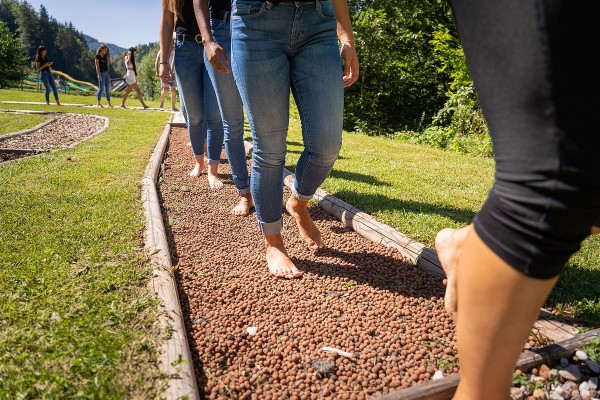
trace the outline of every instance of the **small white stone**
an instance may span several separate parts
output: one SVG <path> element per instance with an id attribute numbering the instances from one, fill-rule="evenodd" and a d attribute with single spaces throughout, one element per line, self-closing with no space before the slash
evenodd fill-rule
<path id="1" fill-rule="evenodd" d="M 438 380 L 443 378 L 444 376 L 442 371 L 441 370 L 437 370 L 434 374 L 432 378 L 432 380 Z"/>
<path id="2" fill-rule="evenodd" d="M 580 380 L 582 375 L 580 370 L 579 369 L 578 365 L 570 365 L 570 366 L 564 369 L 559 371 L 559 375 L 565 379 L 572 381 L 578 381 Z"/>
<path id="3" fill-rule="evenodd" d="M 257 334 L 258 328 L 259 327 L 247 327 L 246 332 L 251 336 L 253 336 Z"/>
<path id="4" fill-rule="evenodd" d="M 512 387 L 510 390 L 510 396 L 511 400 L 523 400 L 525 399 L 525 395 L 523 389 L 524 388 L 518 388 Z"/>
<path id="5" fill-rule="evenodd" d="M 588 389 L 593 390 L 599 389 L 598 388 L 598 377 L 593 377 L 589 379 L 588 384 Z"/>
<path id="6" fill-rule="evenodd" d="M 588 359 L 588 355 L 583 351 L 579 350 L 577 352 L 576 350 L 575 356 L 577 356 L 579 360 L 584 361 Z"/>

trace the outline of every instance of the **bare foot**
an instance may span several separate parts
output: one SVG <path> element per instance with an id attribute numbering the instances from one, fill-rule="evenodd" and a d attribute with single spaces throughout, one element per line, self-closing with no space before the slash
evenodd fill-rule
<path id="1" fill-rule="evenodd" d="M 289 257 L 283 244 L 283 240 L 280 233 L 275 235 L 265 235 L 266 257 L 269 271 L 273 275 L 281 278 L 292 279 L 299 278 L 302 274 L 296 267 Z"/>
<path id="2" fill-rule="evenodd" d="M 121 104 L 120 107 L 124 109 L 127 107 L 123 104 Z"/>
<path id="3" fill-rule="evenodd" d="M 97 106 L 97 107 L 102 108 L 103 108 L 102 104 L 98 103 Z"/>
<path id="4" fill-rule="evenodd" d="M 299 229 L 300 235 L 311 250 L 316 251 L 322 247 L 323 247 L 320 232 L 313 222 L 307 209 L 308 201 L 303 201 L 299 200 L 293 196 L 291 196 L 286 203 L 286 209 L 295 220 Z"/>
<path id="5" fill-rule="evenodd" d="M 113 108 L 113 106 L 109 103 L 108 102 L 108 107 L 111 108 Z"/>
<path id="6" fill-rule="evenodd" d="M 202 162 L 198 162 L 197 160 L 193 169 L 189 174 L 190 177 L 197 177 L 201 175 L 205 167 L 204 161 L 202 158 Z"/>
<path id="7" fill-rule="evenodd" d="M 221 180 L 216 176 L 218 175 L 214 175 L 209 172 L 208 175 L 208 180 L 210 188 L 216 190 L 223 188 L 223 184 Z"/>
<path id="8" fill-rule="evenodd" d="M 435 247 L 438 257 L 446 275 L 445 283 L 446 287 L 444 302 L 446 311 L 455 317 L 457 310 L 456 272 L 456 268 L 462 247 L 462 243 L 468 231 L 469 226 L 458 229 L 447 228 L 440 231 L 436 236 L 435 243 Z"/>
<path id="9" fill-rule="evenodd" d="M 591 230 L 591 234 L 600 234 L 600 227 L 596 226 L 592 226 Z"/>
<path id="10" fill-rule="evenodd" d="M 250 192 L 247 194 L 241 195 L 238 204 L 231 210 L 231 214 L 238 216 L 247 216 L 249 213 L 251 208 L 254 206 Z"/>

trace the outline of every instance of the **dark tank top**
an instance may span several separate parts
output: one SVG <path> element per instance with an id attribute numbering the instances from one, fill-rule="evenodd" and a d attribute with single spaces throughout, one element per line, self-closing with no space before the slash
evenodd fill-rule
<path id="1" fill-rule="evenodd" d="M 209 0 L 208 2 L 210 11 L 231 11 L 231 0 Z"/>
<path id="2" fill-rule="evenodd" d="M 193 0 L 186 0 L 183 7 L 182 12 L 182 18 L 177 18 L 175 30 L 177 34 L 197 35 L 200 33 L 197 22 L 195 16 L 193 5 Z"/>

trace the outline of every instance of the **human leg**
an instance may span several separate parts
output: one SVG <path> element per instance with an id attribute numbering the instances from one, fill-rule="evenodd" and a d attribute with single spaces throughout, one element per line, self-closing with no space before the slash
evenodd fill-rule
<path id="1" fill-rule="evenodd" d="M 49 72 L 45 72 L 43 70 L 40 74 L 40 78 L 44 86 L 45 90 L 45 96 L 46 104 L 49 104 L 49 96 L 51 88 L 50 85 L 49 80 L 51 76 Z"/>
<path id="2" fill-rule="evenodd" d="M 588 78 L 595 75 L 594 68 L 584 61 L 586 40 L 600 39 L 600 29 L 586 20 L 600 11 L 597 4 L 575 5 L 566 1 L 530 3 L 516 1 L 484 2 L 456 0 L 452 3 L 467 60 L 494 145 L 496 162 L 496 182 L 472 226 L 455 231 L 442 231 L 435 240 L 441 260 L 448 277 L 449 290 L 456 286 L 458 347 L 461 364 L 461 379 L 455 399 L 505 399 L 508 395 L 511 374 L 530 329 L 564 265 L 589 233 L 600 212 L 600 169 L 591 161 L 600 142 L 589 128 L 597 125 L 599 117 L 592 111 L 600 105 L 596 97 L 598 83 Z M 493 375 L 484 372 L 493 364 Z"/>
<path id="3" fill-rule="evenodd" d="M 305 5 L 303 13 L 304 23 L 303 31 L 298 37 L 297 49 L 291 61 L 291 86 L 301 119 L 304 149 L 297 163 L 292 194 L 285 207 L 297 222 L 301 236 L 312 251 L 322 247 L 321 237 L 308 212 L 308 202 L 329 174 L 337 158 L 341 147 L 342 133 L 343 91 L 342 68 L 335 28 L 336 23 L 331 2 L 321 2 L 316 9 L 315 4 Z"/>
<path id="4" fill-rule="evenodd" d="M 112 107 L 111 102 L 111 93 L 110 95 L 111 89 L 110 84 L 111 82 L 109 74 L 106 70 L 105 72 L 102 72 L 103 82 L 105 94 L 106 100 L 107 98 L 107 103 L 109 107 Z"/>
<path id="5" fill-rule="evenodd" d="M 203 71 L 204 67 L 203 54 L 203 46 L 197 43 L 177 41 L 175 48 L 175 57 L 174 62 L 181 103 L 195 160 L 195 165 L 193 169 L 190 173 L 190 176 L 199 176 L 204 167 L 204 150 L 206 138 L 206 129 L 204 95 L 204 90 Z"/>
<path id="6" fill-rule="evenodd" d="M 220 189 L 224 186 L 222 182 L 218 177 L 218 167 L 220 163 L 220 158 L 223 145 L 224 132 L 216 94 L 206 68 L 206 63 L 203 69 L 204 92 L 205 102 L 205 116 L 207 124 L 207 138 L 208 162 L 209 166 L 208 171 L 208 178 L 210 189 Z"/>
<path id="7" fill-rule="evenodd" d="M 169 87 L 167 86 L 162 86 L 162 88 L 160 102 L 159 108 L 163 109 L 164 107 L 164 103 Z"/>
<path id="8" fill-rule="evenodd" d="M 251 190 L 260 229 L 265 239 L 267 265 L 272 274 L 279 277 L 292 278 L 299 277 L 300 273 L 288 256 L 281 236 L 282 222 L 283 181 L 289 112 L 290 72 L 287 50 L 289 46 L 289 28 L 292 24 L 295 11 L 293 7 L 281 4 L 267 9 L 267 3 L 255 1 L 244 3 L 244 7 L 236 7 L 233 11 L 231 23 L 232 29 L 232 68 L 238 88 L 248 116 L 253 138 L 253 156 L 251 180 Z"/>
<path id="9" fill-rule="evenodd" d="M 126 108 L 125 104 L 130 92 L 131 92 L 133 86 L 128 84 L 126 89 L 124 93 L 122 98 L 120 107 L 122 108 Z"/>
<path id="10" fill-rule="evenodd" d="M 216 71 L 208 61 L 205 54 L 205 64 L 216 94 L 223 124 L 225 148 L 231 169 L 232 178 L 240 196 L 239 202 L 232 210 L 232 214 L 239 216 L 247 216 L 253 204 L 250 189 L 250 180 L 246 160 L 246 154 L 243 140 L 244 128 L 244 122 L 243 105 L 233 74 L 223 74 Z M 231 31 L 230 22 L 217 19 L 211 19 L 211 26 L 213 37 L 222 47 L 227 56 L 231 61 Z"/>
<path id="11" fill-rule="evenodd" d="M 98 83 L 97 102 L 97 106 L 102 107 L 101 102 L 102 95 L 104 88 L 104 83 L 103 85 L 104 79 L 104 78 L 103 74 L 100 74 L 99 78 L 98 76 Z"/>
<path id="12" fill-rule="evenodd" d="M 136 82 L 132 85 L 134 89 L 135 90 L 139 100 L 141 103 L 144 109 L 148 108 L 148 107 L 145 103 L 143 97 L 143 95 L 139 86 Z"/>
<path id="13" fill-rule="evenodd" d="M 48 75 L 49 76 L 48 78 L 49 84 L 52 90 L 53 94 L 54 97 L 57 104 L 57 105 L 61 105 L 60 104 L 57 87 L 54 78 L 50 72 Z"/>

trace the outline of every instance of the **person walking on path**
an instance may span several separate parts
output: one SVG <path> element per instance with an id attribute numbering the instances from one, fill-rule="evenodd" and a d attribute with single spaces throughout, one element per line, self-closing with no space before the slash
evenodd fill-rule
<path id="1" fill-rule="evenodd" d="M 173 57 L 173 50 L 169 57 L 168 65 L 170 70 L 171 77 L 170 78 L 170 83 L 166 84 L 161 81 L 161 85 L 162 89 L 161 93 L 160 108 L 163 109 L 165 100 L 167 95 L 170 91 L 172 107 L 172 111 L 179 111 L 176 106 L 177 95 L 176 92 L 176 77 L 174 76 Z M 160 78 L 160 56 L 161 54 L 159 49 L 155 61 L 155 75 Z"/>
<path id="2" fill-rule="evenodd" d="M 160 50 L 159 73 L 163 84 L 169 84 L 172 80 L 169 70 L 169 61 L 168 56 L 171 52 L 173 44 L 172 34 L 174 30 L 176 34 L 174 57 L 174 68 L 179 89 L 181 107 L 184 111 L 189 136 L 195 159 L 195 165 L 189 176 L 195 177 L 199 176 L 205 168 L 204 153 L 208 152 L 208 177 L 210 189 L 219 189 L 223 187 L 223 183 L 218 177 L 218 169 L 223 142 L 224 131 L 217 99 L 204 62 L 204 51 L 192 0 L 162 0 L 162 17 L 160 31 Z"/>
<path id="3" fill-rule="evenodd" d="M 128 49 L 124 59 L 126 70 L 126 74 L 125 78 L 127 85 L 127 87 L 123 96 L 120 107 L 122 108 L 126 108 L 125 103 L 131 91 L 134 89 L 144 109 L 150 108 L 145 104 L 141 90 L 137 83 L 137 72 L 135 60 L 135 53 L 138 51 L 133 47 Z"/>
<path id="4" fill-rule="evenodd" d="M 109 49 L 105 44 L 101 44 L 96 52 L 95 61 L 95 66 L 98 79 L 97 107 L 102 107 L 101 100 L 104 91 L 107 101 L 108 107 L 112 108 L 110 100 L 110 78 L 109 74 L 110 58 Z"/>
<path id="5" fill-rule="evenodd" d="M 231 170 L 232 178 L 240 196 L 238 204 L 231 211 L 234 216 L 247 216 L 253 206 L 250 184 L 250 179 L 246 161 L 246 156 L 243 137 L 244 131 L 244 115 L 242 101 L 233 76 L 229 69 L 221 68 L 220 58 L 226 64 L 231 57 L 231 0 L 194 0 L 194 6 L 195 14 L 200 28 L 204 50 L 204 62 L 216 94 L 224 129 L 224 143 Z"/>
<path id="6" fill-rule="evenodd" d="M 492 137 L 496 163 L 495 181 L 486 201 L 470 226 L 460 229 L 444 229 L 437 234 L 435 246 L 448 279 L 445 300 L 446 309 L 455 315 L 460 363 L 460 382 L 453 399 L 466 400 L 504 400 L 508 398 L 513 370 L 532 326 L 565 265 L 587 236 L 600 231 L 600 164 L 597 157 L 600 141 L 597 129 L 600 123 L 600 81 L 598 77 L 598 63 L 589 44 L 600 42 L 600 27 L 595 19 L 600 13 L 600 3 L 563 0 L 532 2 L 516 0 L 485 1 L 471 0 L 452 0 L 451 4 L 473 82 Z"/>
<path id="7" fill-rule="evenodd" d="M 285 163 L 286 141 L 289 119 L 289 98 L 291 90 L 298 108 L 302 125 L 304 148 L 296 166 L 292 194 L 285 207 L 296 221 L 302 238 L 310 249 L 315 251 L 323 246 L 320 233 L 309 215 L 308 202 L 331 171 L 341 149 L 344 87 L 350 86 L 358 79 L 359 67 L 346 0 L 276 1 L 246 0 L 234 0 L 231 13 L 232 57 L 232 69 L 248 117 L 253 139 L 253 157 L 251 179 L 251 190 L 260 230 L 264 235 L 267 265 L 271 274 L 284 278 L 299 278 L 301 273 L 288 255 L 282 237 L 283 172 Z M 220 57 L 214 57 L 217 71 L 228 68 Z"/>
<path id="8" fill-rule="evenodd" d="M 59 107 L 61 104 L 59 100 L 58 92 L 56 84 L 52 75 L 51 68 L 50 68 L 53 64 L 53 62 L 47 59 L 47 49 L 43 46 L 39 46 L 36 51 L 35 61 L 35 65 L 36 71 L 40 72 L 40 78 L 45 88 L 45 96 L 46 104 L 49 105 L 49 98 L 50 90 L 52 90 L 56 103 Z"/>

